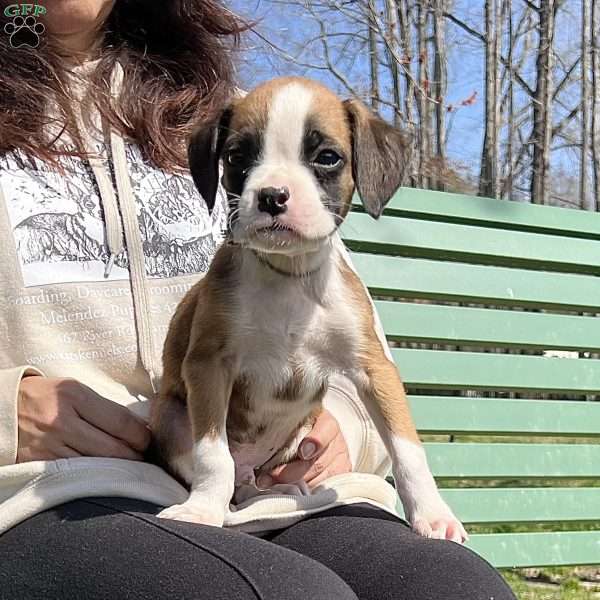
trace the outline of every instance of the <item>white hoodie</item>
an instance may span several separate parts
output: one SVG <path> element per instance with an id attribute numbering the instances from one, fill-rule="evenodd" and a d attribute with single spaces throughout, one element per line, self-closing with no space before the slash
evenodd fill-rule
<path id="1" fill-rule="evenodd" d="M 18 152 L 0 158 L 0 532 L 43 510 L 74 499 L 95 496 L 126 496 L 165 505 L 182 502 L 188 492 L 166 473 L 152 464 L 108 458 L 78 458 L 16 464 L 18 387 L 22 377 L 28 373 L 75 378 L 107 398 L 147 417 L 148 405 L 161 374 L 161 349 L 171 315 L 182 296 L 206 271 L 226 225 L 226 197 L 221 190 L 212 217 L 187 174 L 167 173 L 144 160 L 138 146 L 101 125 L 96 132 L 86 132 L 86 146 L 98 155 L 89 160 L 63 157 L 64 175 L 41 161 L 25 161 Z M 225 526 L 256 532 L 287 526 L 305 515 L 345 503 L 366 501 L 394 512 L 396 497 L 393 488 L 383 480 L 390 466 L 381 442 L 351 383 L 341 378 L 334 380 L 324 403 L 339 422 L 350 451 L 354 473 L 332 477 L 308 496 L 276 495 L 257 497 L 231 509 Z"/>

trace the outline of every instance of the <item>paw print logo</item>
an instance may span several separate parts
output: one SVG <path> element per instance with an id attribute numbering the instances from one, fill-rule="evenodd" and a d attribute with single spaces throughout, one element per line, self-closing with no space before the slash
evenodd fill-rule
<path id="1" fill-rule="evenodd" d="M 33 15 L 30 15 L 25 18 L 21 16 L 15 16 L 12 22 L 6 23 L 3 30 L 9 35 L 9 42 L 12 48 L 19 48 L 23 46 L 28 46 L 32 48 L 37 48 L 40 41 L 40 36 L 45 30 L 45 26 L 37 21 Z"/>

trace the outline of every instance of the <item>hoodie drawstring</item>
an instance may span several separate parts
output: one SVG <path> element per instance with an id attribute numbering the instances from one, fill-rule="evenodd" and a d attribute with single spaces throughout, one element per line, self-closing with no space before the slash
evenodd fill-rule
<path id="1" fill-rule="evenodd" d="M 145 260 L 137 215 L 135 202 L 130 179 L 128 174 L 124 140 L 113 130 L 110 135 L 111 148 L 117 189 L 123 222 L 129 261 L 133 300 L 139 351 L 142 364 L 149 376 L 153 392 L 157 393 L 156 365 L 156 356 L 154 340 L 151 327 L 149 294 L 146 284 Z"/>
<path id="2" fill-rule="evenodd" d="M 88 155 L 88 161 L 95 177 L 98 187 L 103 209 L 109 257 L 103 276 L 108 279 L 117 255 L 123 251 L 123 240 L 118 205 L 110 175 L 105 159 L 97 155 L 97 149 L 85 124 L 82 115 L 78 114 L 79 127 L 85 150 Z M 99 124 L 93 124 L 100 130 Z"/>
<path id="3" fill-rule="evenodd" d="M 81 131 L 86 150 L 90 156 L 89 162 L 97 182 L 105 218 L 107 241 L 110 255 L 103 276 L 109 276 L 117 256 L 123 249 L 123 232 L 128 256 L 137 339 L 141 364 L 148 375 L 153 392 L 157 392 L 159 367 L 151 324 L 149 295 L 146 283 L 145 261 L 134 196 L 127 168 L 127 160 L 124 140 L 111 126 L 109 135 L 116 188 L 116 194 L 106 162 L 103 158 L 98 157 L 91 138 L 80 115 L 79 115 Z M 123 68 L 117 62 L 111 78 L 111 93 L 113 97 L 117 96 L 121 88 L 123 77 Z M 99 127 L 99 131 L 104 131 L 104 127 Z"/>

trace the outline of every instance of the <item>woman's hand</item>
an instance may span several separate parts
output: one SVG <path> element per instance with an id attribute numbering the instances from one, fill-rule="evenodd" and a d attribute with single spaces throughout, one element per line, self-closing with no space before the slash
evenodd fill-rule
<path id="1" fill-rule="evenodd" d="M 334 475 L 350 472 L 352 467 L 347 445 L 337 421 L 329 411 L 323 410 L 317 419 L 311 431 L 300 444 L 299 453 L 302 458 L 282 466 L 277 467 L 268 474 L 259 475 L 257 486 L 265 489 L 276 483 L 293 483 L 303 479 L 312 488 L 316 487 L 326 479 Z"/>
<path id="2" fill-rule="evenodd" d="M 74 379 L 50 378 L 39 376 L 29 376 L 21 380 L 18 403 L 18 441 L 17 462 L 40 460 L 50 460 L 83 456 L 120 458 L 134 460 L 142 460 L 142 453 L 150 442 L 150 432 L 144 421 L 122 406 L 99 395 L 89 388 Z"/>

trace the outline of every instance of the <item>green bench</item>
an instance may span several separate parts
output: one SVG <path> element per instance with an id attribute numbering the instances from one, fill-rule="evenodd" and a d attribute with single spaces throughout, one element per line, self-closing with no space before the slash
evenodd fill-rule
<path id="1" fill-rule="evenodd" d="M 430 464 L 447 501 L 472 532 L 469 546 L 499 567 L 600 564 L 600 486 L 600 441 L 600 401 L 600 361 L 589 357 L 600 350 L 600 214 L 412 189 L 399 189 L 378 223 L 360 211 L 359 204 L 343 226 L 343 236 L 358 270 L 374 297 L 394 356 L 406 385 L 417 426 L 425 441 Z M 581 358 L 547 356 L 548 350 L 580 353 Z"/>

